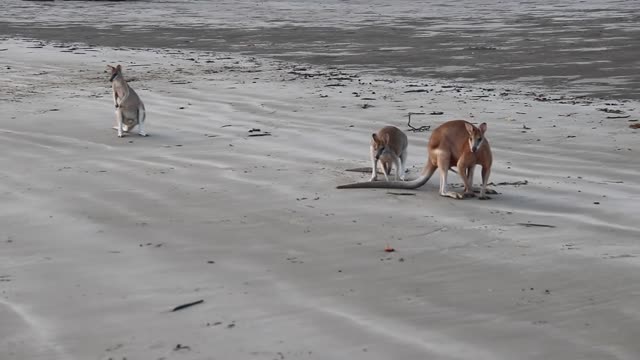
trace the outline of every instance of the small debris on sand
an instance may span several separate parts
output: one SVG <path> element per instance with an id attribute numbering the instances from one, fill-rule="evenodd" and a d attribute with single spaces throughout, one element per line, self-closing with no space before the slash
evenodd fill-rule
<path id="1" fill-rule="evenodd" d="M 175 312 L 195 305 L 200 304 L 204 302 L 202 299 L 197 301 L 192 302 L 177 306 L 171 310 L 171 312 Z"/>
<path id="2" fill-rule="evenodd" d="M 557 226 L 553 225 L 544 224 L 532 223 L 519 223 L 517 224 L 522 226 L 529 227 L 539 227 L 550 228 L 554 228 Z"/>

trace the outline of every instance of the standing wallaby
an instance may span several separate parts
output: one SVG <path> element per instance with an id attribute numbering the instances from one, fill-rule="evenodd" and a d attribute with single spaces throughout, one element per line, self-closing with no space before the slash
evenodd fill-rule
<path id="1" fill-rule="evenodd" d="M 123 76 L 121 65 L 114 66 L 106 65 L 111 72 L 110 82 L 112 82 L 113 98 L 115 107 L 116 119 L 116 126 L 114 127 L 118 132 L 118 137 L 123 137 L 123 132 L 130 132 L 137 124 L 138 128 L 138 134 L 141 136 L 147 136 L 143 128 L 146 115 L 144 105 L 135 91 L 128 85 Z"/>
<path id="2" fill-rule="evenodd" d="M 377 178 L 377 163 L 380 162 L 386 181 L 388 181 L 388 176 L 393 166 L 395 167 L 395 180 L 399 179 L 404 180 L 405 166 L 407 155 L 408 140 L 406 134 L 396 127 L 392 126 L 387 126 L 372 134 L 370 150 L 372 165 L 372 175 L 370 181 L 375 181 Z"/>

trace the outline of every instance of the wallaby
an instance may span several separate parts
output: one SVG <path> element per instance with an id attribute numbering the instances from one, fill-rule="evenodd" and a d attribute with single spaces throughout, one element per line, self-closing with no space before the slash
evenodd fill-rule
<path id="1" fill-rule="evenodd" d="M 370 181 L 377 181 L 377 167 L 378 161 L 380 161 L 384 176 L 387 182 L 392 167 L 395 166 L 395 181 L 399 178 L 404 181 L 405 165 L 407 154 L 408 140 L 406 134 L 396 127 L 392 126 L 385 126 L 376 133 L 372 134 L 370 149 L 371 160 L 372 164 L 372 173 Z"/>
<path id="2" fill-rule="evenodd" d="M 431 177 L 437 168 L 440 173 L 440 195 L 457 199 L 474 196 L 472 185 L 475 165 L 480 165 L 482 169 L 482 185 L 479 199 L 489 199 L 486 193 L 495 194 L 495 191 L 486 189 L 491 170 L 492 160 L 492 155 L 489 143 L 485 136 L 487 126 L 484 122 L 477 127 L 465 120 L 453 120 L 444 123 L 433 131 L 428 144 L 428 159 L 420 177 L 412 181 L 404 182 L 373 182 L 355 183 L 336 187 L 340 189 L 353 188 L 382 188 L 415 189 L 424 185 Z M 464 194 L 447 190 L 447 174 L 449 169 L 454 166 L 458 168 L 458 172 L 464 183 Z"/>
<path id="3" fill-rule="evenodd" d="M 118 137 L 123 137 L 123 132 L 130 132 L 137 124 L 138 128 L 138 134 L 141 136 L 147 136 L 143 128 L 144 123 L 146 116 L 144 105 L 135 91 L 128 85 L 123 76 L 121 65 L 114 66 L 106 65 L 111 72 L 110 82 L 112 82 L 113 98 L 115 107 L 116 119 L 116 126 L 114 127 L 118 132 Z"/>

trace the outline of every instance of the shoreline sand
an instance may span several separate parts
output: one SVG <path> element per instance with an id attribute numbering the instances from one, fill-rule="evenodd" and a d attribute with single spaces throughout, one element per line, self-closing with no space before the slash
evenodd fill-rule
<path id="1" fill-rule="evenodd" d="M 220 0 L 215 2 L 169 0 L 109 2 L 58 1 L 51 3 L 35 3 L 18 0 L 5 0 L 5 19 L 0 20 L 0 34 L 71 43 L 82 42 L 99 46 L 137 48 L 174 48 L 199 51 L 230 52 L 324 66 L 333 66 L 386 75 L 399 75 L 414 79 L 439 79 L 466 84 L 508 84 L 536 91 L 613 99 L 640 99 L 640 78 L 637 55 L 640 51 L 640 9 L 634 0 L 572 0 L 560 2 L 537 0 L 518 2 L 461 0 L 453 4 L 444 0 L 417 2 L 410 0 L 326 1 L 320 2 L 307 0 L 287 1 Z"/>

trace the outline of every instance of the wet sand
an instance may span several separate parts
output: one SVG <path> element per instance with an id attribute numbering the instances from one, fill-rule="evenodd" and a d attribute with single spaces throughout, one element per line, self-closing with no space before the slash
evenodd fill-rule
<path id="1" fill-rule="evenodd" d="M 453 6 L 447 1 L 417 3 L 413 1 L 297 2 L 252 1 L 192 2 L 176 1 L 113 3 L 78 2 L 28 3 L 17 0 L 8 0 L 6 20 L 0 22 L 0 33 L 67 42 L 81 42 L 103 46 L 146 48 L 180 48 L 206 51 L 239 53 L 328 66 L 338 66 L 373 72 L 429 79 L 445 79 L 461 83 L 509 83 L 539 91 L 614 99 L 640 99 L 640 76 L 638 72 L 640 48 L 640 9 L 634 1 L 576 1 L 556 2 L 537 0 L 512 5 L 499 1 L 462 1 Z"/>

